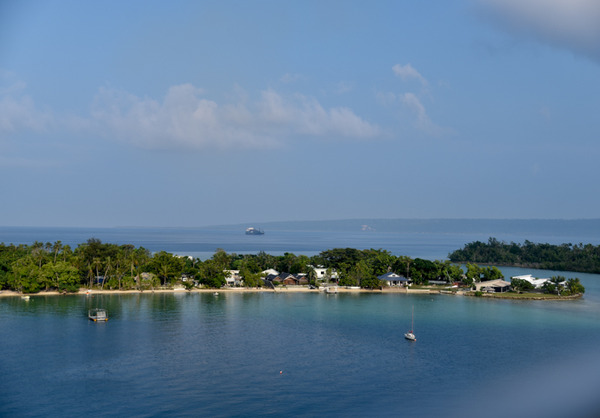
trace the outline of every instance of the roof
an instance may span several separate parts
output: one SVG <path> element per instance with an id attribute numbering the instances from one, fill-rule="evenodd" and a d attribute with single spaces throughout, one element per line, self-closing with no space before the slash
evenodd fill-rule
<path id="1" fill-rule="evenodd" d="M 546 278 L 536 278 L 531 275 L 532 274 L 526 274 L 528 275 L 513 276 L 512 275 L 511 280 L 515 279 L 524 280 L 530 283 L 535 287 L 537 288 L 541 288 L 545 283 L 550 281 L 550 279 Z"/>
<path id="2" fill-rule="evenodd" d="M 478 289 L 489 287 L 495 288 L 496 287 L 508 287 L 512 284 L 501 279 L 497 279 L 497 280 L 484 281 L 476 283 L 475 284 L 476 289 L 480 290 Z"/>
<path id="3" fill-rule="evenodd" d="M 382 275 L 378 276 L 378 279 L 383 280 L 394 280 L 398 281 L 407 280 L 406 278 L 397 274 L 393 272 L 389 272 Z"/>
<path id="4" fill-rule="evenodd" d="M 378 278 L 384 279 L 385 278 L 400 277 L 399 275 L 393 272 L 389 272 L 379 276 Z"/>

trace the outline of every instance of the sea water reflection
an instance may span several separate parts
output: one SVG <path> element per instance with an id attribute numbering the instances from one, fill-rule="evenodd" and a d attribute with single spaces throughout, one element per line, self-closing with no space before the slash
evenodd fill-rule
<path id="1" fill-rule="evenodd" d="M 597 276 L 589 275 L 583 281 L 590 295 L 578 302 L 508 301 L 438 295 L 359 294 L 219 293 L 187 293 L 34 297 L 27 303 L 18 298 L 0 298 L 1 365 L 0 416 L 67 416 L 98 415 L 173 416 L 190 415 L 217 416 L 291 415 L 298 416 L 482 416 L 475 413 L 507 410 L 511 416 L 534 416 L 527 407 L 543 401 L 548 387 L 578 389 L 580 395 L 595 381 L 586 371 L 576 359 L 585 358 L 600 344 Z M 97 306 L 107 307 L 111 319 L 99 325 L 85 319 L 87 309 Z M 413 306 L 415 310 L 415 331 L 419 339 L 414 345 L 403 339 Z M 539 388 L 536 398 L 519 399 L 523 392 L 531 393 L 532 388 Z M 561 398 L 561 404 L 570 405 L 569 400 Z M 587 365 L 598 367 L 597 359 Z M 595 407 L 588 398 L 587 409 Z M 489 402 L 501 402 L 490 409 Z"/>

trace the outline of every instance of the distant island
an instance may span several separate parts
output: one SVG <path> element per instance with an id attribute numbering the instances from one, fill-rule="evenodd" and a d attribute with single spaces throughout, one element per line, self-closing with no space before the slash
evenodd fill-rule
<path id="1" fill-rule="evenodd" d="M 408 291 L 409 288 L 475 295 L 498 293 L 513 294 L 534 293 L 536 298 L 569 296 L 578 297 L 586 291 L 577 278 L 569 279 L 559 276 L 545 280 L 544 286 L 537 287 L 523 279 L 512 284 L 504 281 L 500 270 L 494 266 L 482 267 L 468 262 L 465 269 L 449 260 L 442 261 L 391 255 L 389 251 L 381 249 L 360 250 L 352 248 L 336 248 L 324 251 L 312 257 L 287 253 L 276 257 L 261 251 L 257 254 L 229 254 L 223 250 L 217 250 L 211 258 L 203 261 L 197 258 L 176 255 L 163 251 L 152 253 L 142 247 L 104 243 L 97 239 L 92 238 L 73 249 L 59 241 L 26 245 L 0 244 L 0 289 L 27 294 L 48 291 L 63 293 L 77 293 L 83 289 L 135 291 L 175 289 L 265 288 L 274 290 L 278 287 L 334 288 Z M 488 245 L 494 247 L 504 245 L 490 238 Z M 471 243 L 466 248 L 479 248 L 481 243 Z M 467 253 L 457 257 L 467 257 Z"/>
<path id="2" fill-rule="evenodd" d="M 450 261 L 457 263 L 475 263 L 514 266 L 529 268 L 590 273 L 596 274 L 600 273 L 600 246 L 566 243 L 559 245 L 533 243 L 527 240 L 522 244 L 512 242 L 508 243 L 490 237 L 487 243 L 478 241 L 468 243 L 464 247 L 449 254 Z"/>

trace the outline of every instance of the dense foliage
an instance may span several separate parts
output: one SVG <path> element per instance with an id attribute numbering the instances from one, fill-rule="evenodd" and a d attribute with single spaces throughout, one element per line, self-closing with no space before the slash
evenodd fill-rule
<path id="1" fill-rule="evenodd" d="M 275 256 L 261 252 L 257 254 L 229 254 L 222 250 L 217 250 L 211 259 L 203 261 L 189 257 L 181 257 L 162 251 L 153 254 L 141 247 L 103 243 L 97 239 L 92 238 L 74 249 L 58 241 L 54 243 L 35 242 L 31 245 L 10 245 L 0 244 L 0 288 L 32 293 L 44 290 L 55 290 L 63 292 L 75 292 L 81 288 L 122 289 L 148 290 L 158 287 L 171 287 L 177 283 L 191 289 L 194 285 L 216 288 L 224 286 L 229 270 L 239 270 L 246 286 L 251 287 L 262 286 L 261 272 L 268 269 L 295 274 L 304 273 L 312 284 L 317 284 L 313 266 L 322 266 L 329 272 L 325 280 L 331 280 L 335 270 L 339 285 L 378 288 L 385 284 L 377 277 L 388 272 L 395 272 L 408 278 L 418 285 L 432 280 L 459 281 L 464 278 L 462 269 L 448 261 L 433 261 L 403 256 L 397 257 L 384 250 L 359 250 L 350 248 L 326 250 L 312 257 L 287 253 L 281 256 Z"/>
<path id="2" fill-rule="evenodd" d="M 468 262 L 490 264 L 507 265 L 563 271 L 572 271 L 592 273 L 600 273 L 600 246 L 567 243 L 559 245 L 533 243 L 526 240 L 523 244 L 502 242 L 490 237 L 487 243 L 476 241 L 465 245 L 463 249 L 457 250 L 448 255 L 451 262 L 460 263 Z"/>
<path id="3" fill-rule="evenodd" d="M 0 245 L 0 288 L 29 293 L 34 293 L 43 290 L 54 290 L 62 292 L 77 292 L 80 288 L 119 289 L 136 289 L 141 291 L 161 287 L 166 288 L 181 285 L 189 289 L 198 285 L 210 288 L 219 288 L 225 285 L 231 270 L 238 270 L 246 287 L 263 287 L 262 271 L 274 269 L 281 273 L 305 274 L 310 284 L 318 284 L 314 267 L 319 266 L 326 270 L 327 274 L 319 279 L 320 283 L 331 281 L 341 285 L 375 289 L 386 285 L 379 277 L 386 273 L 393 272 L 410 279 L 413 284 L 427 284 L 432 281 L 448 283 L 460 282 L 469 286 L 476 282 L 502 278 L 502 273 L 495 267 L 482 267 L 467 262 L 467 271 L 449 261 L 434 261 L 404 256 L 394 256 L 386 250 L 339 248 L 324 251 L 312 257 L 287 253 L 281 256 L 275 256 L 262 252 L 255 254 L 229 254 L 219 248 L 209 260 L 176 255 L 163 251 L 152 254 L 142 247 L 104 243 L 93 238 L 73 249 L 59 241 L 52 244 L 36 242 L 31 245 Z M 551 282 L 544 291 L 551 293 L 566 294 L 583 293 L 584 289 L 577 278 Z M 527 290 L 527 284 L 517 283 L 518 290 Z"/>

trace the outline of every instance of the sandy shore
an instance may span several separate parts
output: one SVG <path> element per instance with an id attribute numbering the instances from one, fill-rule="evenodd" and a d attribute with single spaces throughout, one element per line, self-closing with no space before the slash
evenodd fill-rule
<path id="1" fill-rule="evenodd" d="M 305 287 L 279 287 L 274 290 L 266 288 L 232 288 L 210 289 L 201 289 L 195 288 L 189 291 L 181 288 L 171 289 L 160 289 L 139 291 L 137 290 L 120 290 L 80 289 L 78 293 L 67 293 L 67 295 L 72 295 L 76 294 L 81 295 L 110 294 L 133 294 L 164 293 L 213 293 L 217 292 L 222 293 L 274 292 L 279 293 L 322 293 L 326 290 L 324 288 L 312 289 Z M 439 293 L 439 290 L 419 289 L 393 288 L 375 289 L 376 290 L 353 288 L 337 287 L 337 293 L 400 293 L 404 294 L 409 293 Z M 57 291 L 43 291 L 32 294 L 23 294 L 19 292 L 7 290 L 1 290 L 0 297 L 43 296 L 60 296 L 64 294 Z"/>
<path id="2" fill-rule="evenodd" d="M 146 290 L 142 291 L 134 290 L 119 290 L 81 289 L 76 293 L 67 293 L 67 295 L 76 295 L 89 296 L 103 294 L 141 294 L 164 293 L 218 293 L 222 294 L 231 293 L 325 293 L 325 288 L 311 289 L 302 286 L 296 287 L 291 286 L 287 287 L 279 287 L 274 290 L 266 288 L 231 288 L 211 289 L 195 288 L 189 291 L 182 288 Z M 337 287 L 337 293 L 372 293 L 415 294 L 445 294 L 475 297 L 475 292 L 456 292 L 435 288 L 421 288 L 413 289 L 401 287 L 391 287 L 375 290 L 355 288 Z M 519 300 L 575 300 L 581 298 L 581 294 L 557 298 L 539 295 L 518 295 L 493 293 L 495 294 L 483 294 L 482 297 L 487 298 Z M 65 294 L 55 291 L 42 291 L 38 293 L 30 294 L 24 294 L 19 292 L 7 290 L 1 290 L 0 297 L 19 297 L 28 296 L 32 297 L 47 296 L 61 296 Z"/>

